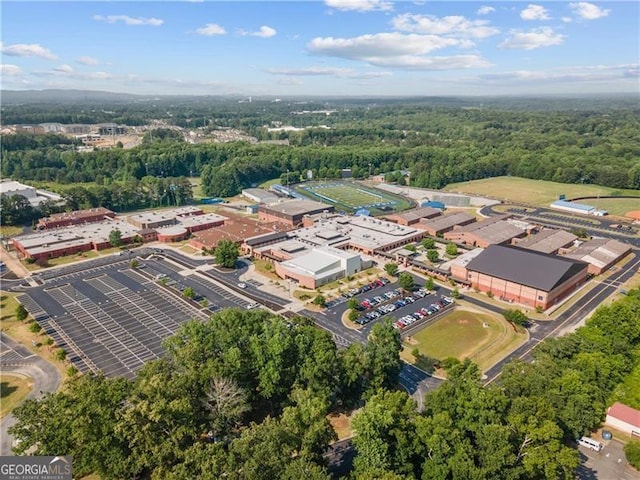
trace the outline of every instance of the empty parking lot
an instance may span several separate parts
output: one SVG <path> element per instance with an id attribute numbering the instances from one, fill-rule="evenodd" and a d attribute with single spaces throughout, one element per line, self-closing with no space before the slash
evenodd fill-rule
<path id="1" fill-rule="evenodd" d="M 245 307 L 252 302 L 226 290 L 211 279 L 192 270 L 187 270 L 165 261 L 138 258 L 140 266 L 132 269 L 127 262 L 115 258 L 112 264 L 96 266 L 45 280 L 43 285 L 28 289 L 19 299 L 48 335 L 67 352 L 69 358 L 80 371 L 102 373 L 109 377 L 120 376 L 131 378 L 142 365 L 163 355 L 162 342 L 176 331 L 181 324 L 191 319 L 205 320 L 216 309 L 228 307 Z M 206 303 L 201 304 L 182 298 L 180 290 L 191 286 L 200 301 L 207 299 Z M 166 280 L 161 282 L 154 279 L 160 273 L 166 274 Z"/>

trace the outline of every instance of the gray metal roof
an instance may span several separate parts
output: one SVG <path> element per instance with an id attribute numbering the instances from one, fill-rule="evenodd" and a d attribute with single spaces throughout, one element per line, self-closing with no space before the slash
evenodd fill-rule
<path id="1" fill-rule="evenodd" d="M 467 270 L 481 273 L 548 292 L 583 270 L 587 270 L 588 264 L 584 262 L 511 246 L 491 245 L 467 265 Z"/>

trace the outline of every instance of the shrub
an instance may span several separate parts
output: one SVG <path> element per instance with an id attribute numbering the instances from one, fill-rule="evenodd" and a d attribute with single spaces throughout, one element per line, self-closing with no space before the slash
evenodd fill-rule
<path id="1" fill-rule="evenodd" d="M 325 307 L 326 303 L 326 298 L 322 295 L 318 295 L 314 298 L 313 302 L 314 304 L 319 306 L 321 307 Z"/>
<path id="2" fill-rule="evenodd" d="M 15 313 L 16 319 L 19 321 L 23 321 L 27 318 L 28 314 L 28 313 L 25 307 L 21 304 L 19 304 L 16 308 Z"/>
<path id="3" fill-rule="evenodd" d="M 29 331 L 33 333 L 39 333 L 41 330 L 41 326 L 36 322 L 34 321 L 29 324 Z"/>
<path id="4" fill-rule="evenodd" d="M 625 445 L 624 450 L 626 458 L 630 465 L 631 465 L 636 469 L 640 470 L 640 441 L 631 441 Z"/>

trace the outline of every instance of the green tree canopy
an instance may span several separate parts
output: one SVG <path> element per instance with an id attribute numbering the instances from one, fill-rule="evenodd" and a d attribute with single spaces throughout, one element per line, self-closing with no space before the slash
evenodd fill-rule
<path id="1" fill-rule="evenodd" d="M 414 278 L 410 273 L 406 272 L 402 272 L 399 276 L 399 284 L 402 289 L 406 291 L 410 291 L 414 289 L 415 287 L 415 282 Z"/>
<path id="2" fill-rule="evenodd" d="M 111 231 L 109 235 L 109 242 L 112 247 L 118 247 L 122 245 L 122 234 L 120 230 L 116 228 L 116 229 L 111 230 Z"/>
<path id="3" fill-rule="evenodd" d="M 384 269 L 387 274 L 391 276 L 397 276 L 398 272 L 398 265 L 395 263 L 387 263 L 384 265 Z"/>
<path id="4" fill-rule="evenodd" d="M 239 250 L 238 245 L 234 242 L 230 240 L 226 239 L 221 239 L 217 244 L 215 248 L 214 254 L 215 258 L 217 264 L 227 268 L 234 268 L 237 260 L 239 256 Z"/>

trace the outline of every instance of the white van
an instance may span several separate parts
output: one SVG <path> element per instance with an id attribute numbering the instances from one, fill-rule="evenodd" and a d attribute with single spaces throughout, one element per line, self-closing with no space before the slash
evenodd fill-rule
<path id="1" fill-rule="evenodd" d="M 589 437 L 583 437 L 578 440 L 578 444 L 587 448 L 589 448 L 597 452 L 598 452 L 603 448 L 603 444 Z"/>

